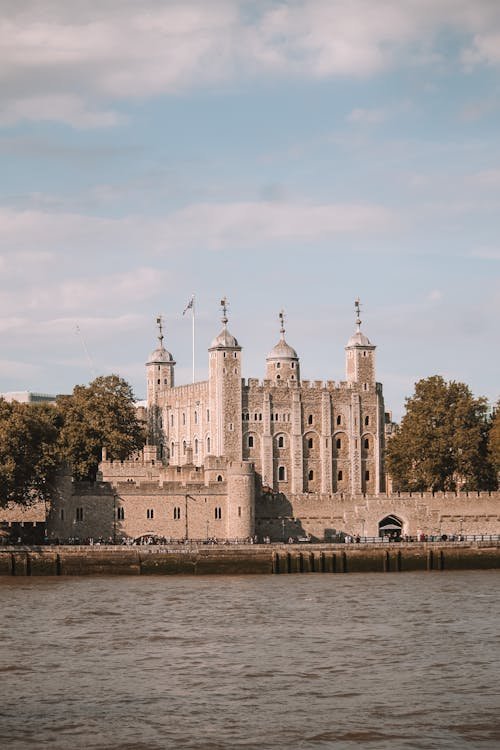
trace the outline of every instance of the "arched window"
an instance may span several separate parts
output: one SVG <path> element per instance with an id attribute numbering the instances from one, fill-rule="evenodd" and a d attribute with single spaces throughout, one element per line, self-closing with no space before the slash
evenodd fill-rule
<path id="1" fill-rule="evenodd" d="M 283 448 L 284 446 L 284 436 L 282 435 L 281 434 L 278 438 L 278 448 Z"/>
<path id="2" fill-rule="evenodd" d="M 184 412 L 182 415 L 182 424 L 185 425 L 186 423 L 186 416 Z"/>
<path id="3" fill-rule="evenodd" d="M 198 439 L 195 439 L 194 444 L 194 450 L 195 454 L 198 454 Z"/>
<path id="4" fill-rule="evenodd" d="M 314 479 L 314 471 L 312 470 L 310 470 L 308 474 L 308 478 L 310 482 L 311 481 Z"/>
<path id="5" fill-rule="evenodd" d="M 194 413 L 194 423 L 197 424 L 198 424 L 198 414 L 196 410 Z"/>
<path id="6" fill-rule="evenodd" d="M 253 448 L 254 446 L 254 437 L 251 435 L 248 436 L 248 440 L 247 442 L 248 448 Z"/>
<path id="7" fill-rule="evenodd" d="M 277 380 L 280 380 L 280 376 L 281 377 L 279 373 L 277 376 Z"/>
<path id="8" fill-rule="evenodd" d="M 286 468 L 283 466 L 279 466 L 278 469 L 278 481 L 286 481 Z"/>
<path id="9" fill-rule="evenodd" d="M 313 423 L 313 415 L 311 414 L 309 414 L 308 419 L 308 425 L 312 425 Z"/>
<path id="10" fill-rule="evenodd" d="M 343 473 L 342 470 L 339 470 L 337 476 L 338 481 L 342 481 L 343 477 Z"/>
<path id="11" fill-rule="evenodd" d="M 364 449 L 367 450 L 369 449 L 369 438 L 365 438 L 364 441 Z"/>
<path id="12" fill-rule="evenodd" d="M 222 482 L 223 480 L 223 479 L 222 475 L 218 475 L 217 478 L 217 482 Z"/>
<path id="13" fill-rule="evenodd" d="M 207 437 L 207 453 L 210 453 L 210 437 Z"/>
<path id="14" fill-rule="evenodd" d="M 370 417 L 368 416 L 366 416 L 364 422 L 365 426 L 369 426 L 370 422 Z"/>
<path id="15" fill-rule="evenodd" d="M 174 416 L 172 412 L 171 417 L 171 425 L 173 428 L 174 422 Z"/>
<path id="16" fill-rule="evenodd" d="M 256 412 L 254 415 L 254 421 L 257 421 L 258 419 L 258 415 Z"/>
<path id="17" fill-rule="evenodd" d="M 342 423 L 342 417 L 340 414 L 337 416 L 336 423 L 337 425 L 341 425 Z"/>
<path id="18" fill-rule="evenodd" d="M 173 442 L 171 444 L 171 450 L 170 457 L 173 458 L 174 456 L 175 446 Z"/>
<path id="19" fill-rule="evenodd" d="M 185 439 L 183 442 L 183 455 L 187 455 L 186 454 L 187 445 Z"/>
<path id="20" fill-rule="evenodd" d="M 336 441 L 336 447 L 339 451 L 342 447 L 342 442 L 341 438 L 337 438 Z"/>
<path id="21" fill-rule="evenodd" d="M 309 449 L 313 449 L 314 445 L 314 441 L 312 437 L 308 438 L 308 447 Z"/>

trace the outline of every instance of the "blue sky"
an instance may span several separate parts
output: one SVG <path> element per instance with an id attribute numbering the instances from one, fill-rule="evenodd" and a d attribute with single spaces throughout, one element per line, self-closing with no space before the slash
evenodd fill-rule
<path id="1" fill-rule="evenodd" d="M 362 298 L 364 331 L 378 347 L 378 379 L 385 384 L 386 405 L 399 417 L 416 380 L 435 373 L 468 383 L 476 395 L 499 398 L 500 124 L 500 4 L 495 0 L 362 0 L 204 1 L 21 0 L 3 4 L 0 25 L 0 331 L 1 335 L 0 390 L 68 391 L 99 373 L 118 372 L 131 382 L 138 397 L 144 396 L 144 363 L 155 342 L 154 320 L 159 311 L 166 317 L 166 344 L 177 360 L 177 383 L 189 381 L 191 370 L 190 323 L 181 313 L 192 292 L 197 293 L 197 377 L 206 378 L 207 347 L 220 328 L 218 301 L 225 294 L 230 300 L 230 328 L 244 346 L 244 376 L 264 377 L 266 355 L 280 335 L 277 314 L 282 307 L 287 313 L 287 338 L 299 353 L 305 379 L 344 379 L 344 346 L 354 327 L 353 299 Z"/>

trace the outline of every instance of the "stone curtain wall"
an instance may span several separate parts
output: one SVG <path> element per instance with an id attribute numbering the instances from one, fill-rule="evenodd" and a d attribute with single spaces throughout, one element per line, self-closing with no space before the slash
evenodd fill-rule
<path id="1" fill-rule="evenodd" d="M 268 535 L 275 541 L 286 540 L 289 536 L 308 535 L 318 539 L 327 539 L 337 533 L 374 537 L 378 536 L 378 523 L 388 515 L 396 515 L 403 523 L 402 534 L 412 536 L 422 533 L 429 535 L 454 534 L 500 534 L 500 492 L 490 493 L 464 493 L 457 495 L 453 493 L 434 493 L 364 496 L 304 494 L 296 495 L 265 495 L 256 501 L 256 534 Z"/>

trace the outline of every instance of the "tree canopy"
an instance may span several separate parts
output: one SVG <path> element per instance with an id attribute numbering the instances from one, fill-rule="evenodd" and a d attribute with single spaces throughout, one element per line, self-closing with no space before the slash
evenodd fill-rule
<path id="1" fill-rule="evenodd" d="M 50 496 L 51 484 L 56 472 L 59 461 L 58 438 L 62 419 L 54 406 L 44 404 L 8 403 L 0 398 L 0 506 L 12 502 L 27 504 L 36 499 L 46 499 Z"/>
<path id="2" fill-rule="evenodd" d="M 137 419 L 132 388 L 127 382 L 116 375 L 100 376 L 87 386 L 75 386 L 72 396 L 63 396 L 58 399 L 57 405 L 62 417 L 62 428 L 60 432 L 60 456 L 70 465 L 74 478 L 81 480 L 95 480 L 103 446 L 107 449 L 108 458 L 115 460 L 123 460 L 144 445 L 144 434 L 143 427 Z"/>
<path id="3" fill-rule="evenodd" d="M 493 413 L 489 437 L 489 450 L 492 463 L 496 472 L 500 474 L 500 399 L 497 403 Z"/>
<path id="4" fill-rule="evenodd" d="M 387 465 L 395 490 L 420 491 L 495 489 L 497 484 L 488 449 L 488 438 L 489 426 L 487 401 L 483 398 L 474 398 L 467 385 L 453 381 L 447 382 L 440 376 L 436 375 L 416 382 L 414 395 L 406 399 L 406 412 L 398 429 L 387 445 Z"/>

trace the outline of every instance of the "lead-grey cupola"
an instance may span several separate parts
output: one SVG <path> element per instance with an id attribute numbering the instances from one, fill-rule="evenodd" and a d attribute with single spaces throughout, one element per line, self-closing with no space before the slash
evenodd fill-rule
<path id="1" fill-rule="evenodd" d="M 298 355 L 294 348 L 289 345 L 285 340 L 284 313 L 282 310 L 279 314 L 280 326 L 280 339 L 268 355 L 266 359 L 266 379 L 270 380 L 275 383 L 288 382 L 300 382 L 300 368 Z"/>

